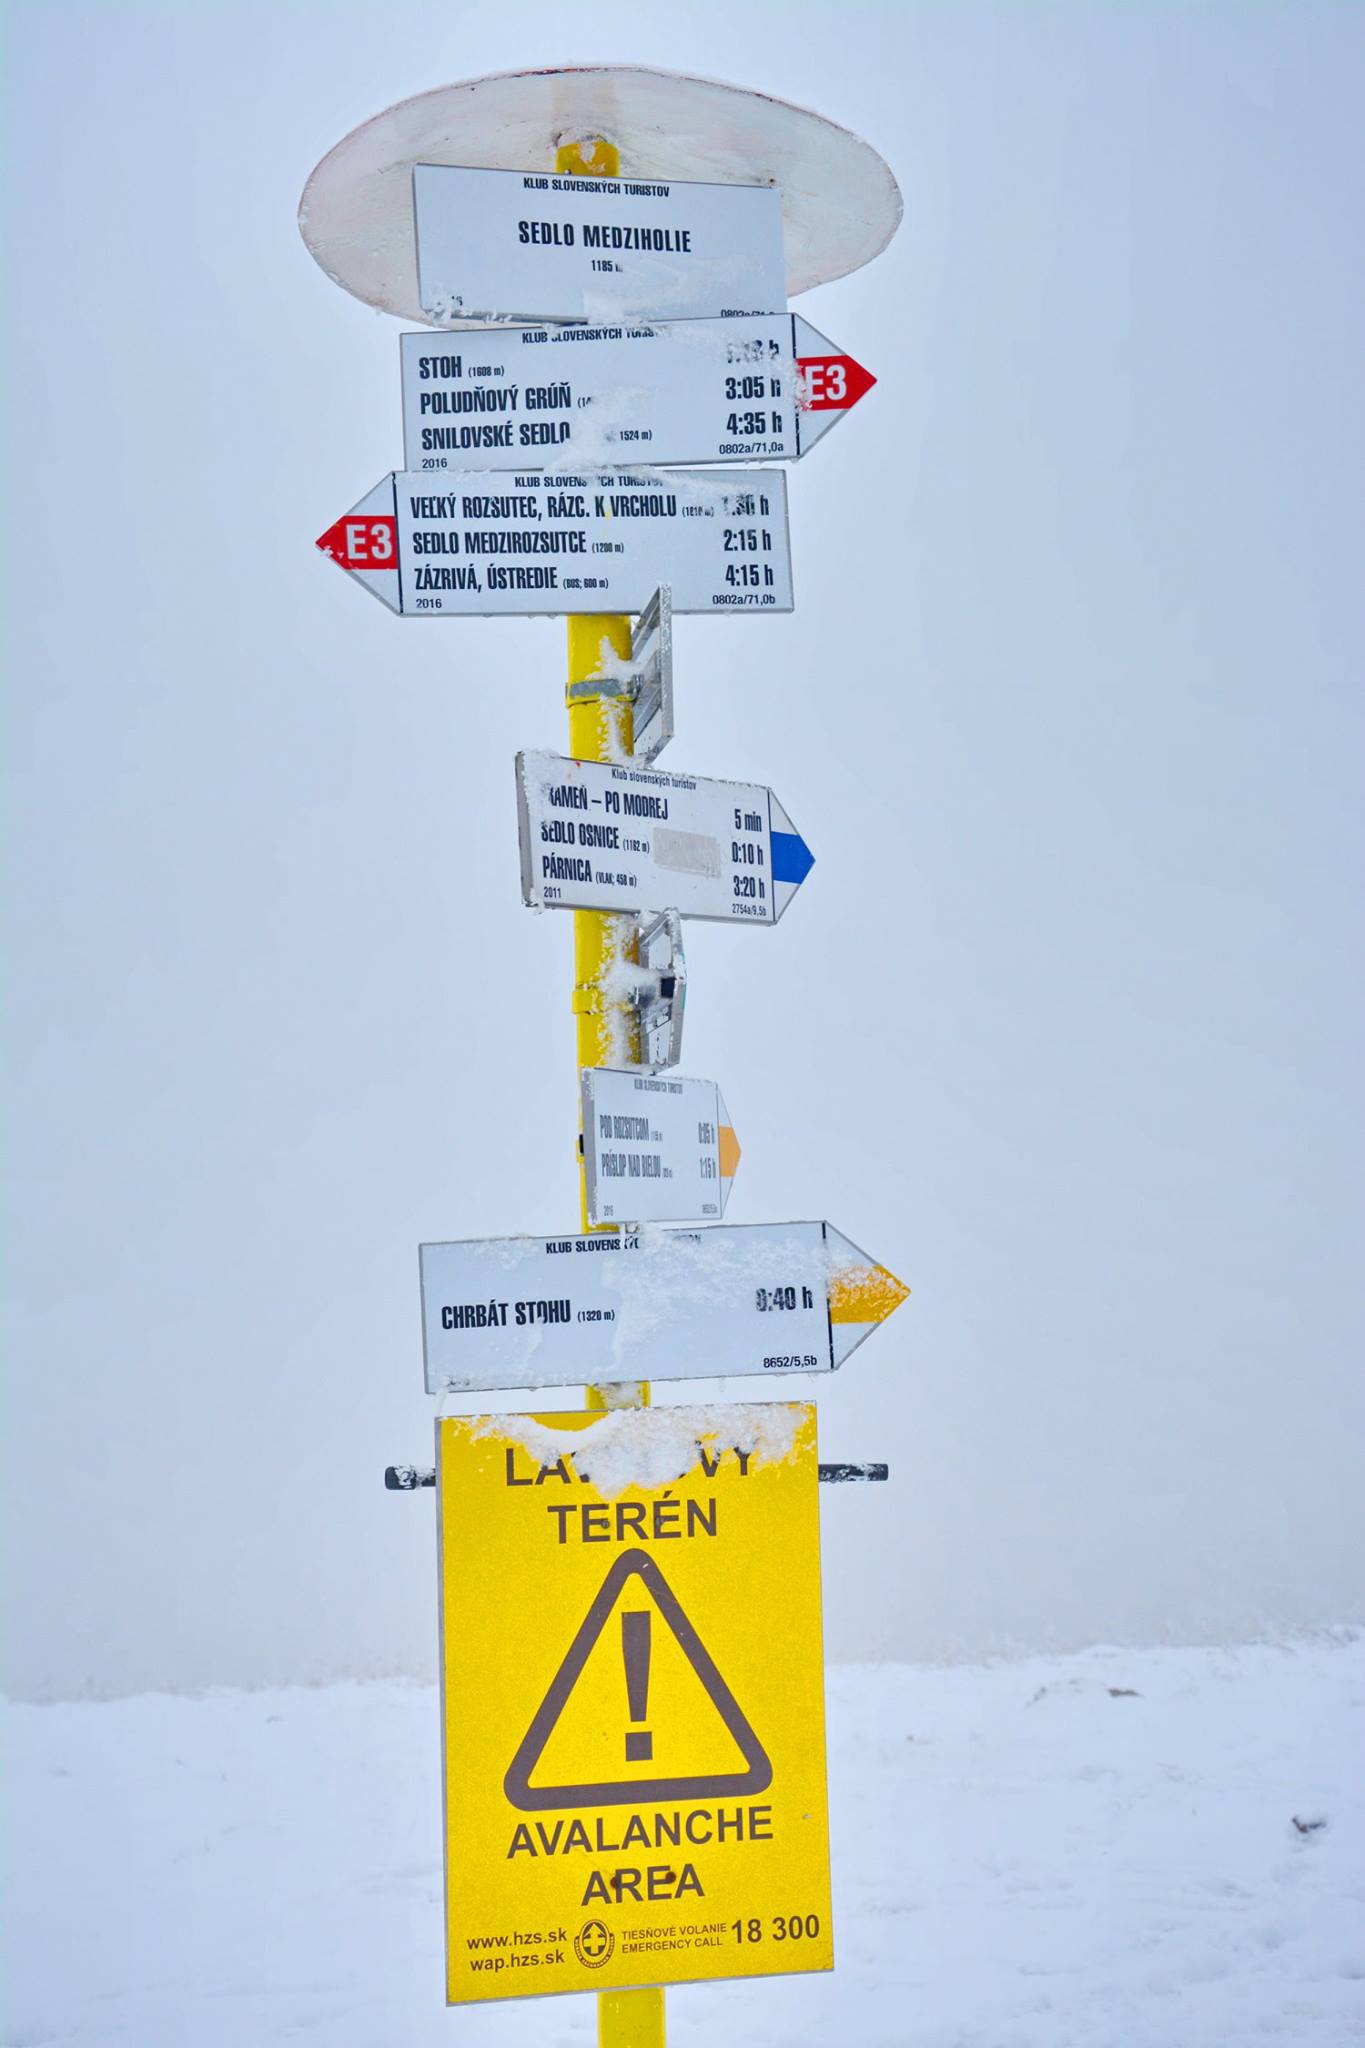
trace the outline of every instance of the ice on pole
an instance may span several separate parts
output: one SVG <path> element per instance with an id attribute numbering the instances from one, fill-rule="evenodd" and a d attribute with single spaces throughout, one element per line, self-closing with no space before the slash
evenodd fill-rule
<path id="1" fill-rule="evenodd" d="M 621 470 L 554 473 L 396 472 L 383 479 L 318 538 L 317 547 L 403 617 L 643 612 L 660 585 L 670 585 L 674 612 L 789 611 L 793 609 L 785 478 L 783 471 Z"/>
<path id="2" fill-rule="evenodd" d="M 662 1229 L 424 1244 L 419 1250 L 426 1382 L 428 1392 L 741 1375 L 777 1378 L 792 1372 L 832 1372 L 909 1294 L 905 1285 L 826 1222 L 805 1221 L 685 1230 Z"/>
<path id="3" fill-rule="evenodd" d="M 400 335 L 405 461 L 412 472 L 594 467 L 624 462 L 656 464 L 731 463 L 801 458 L 877 381 L 853 358 L 796 315 L 629 325 L 503 327 L 446 333 L 428 330 Z"/>
<path id="4" fill-rule="evenodd" d="M 578 761 L 544 752 L 525 752 L 517 756 L 518 819 L 524 901 L 530 906 L 611 911 L 670 906 L 686 917 L 731 923 L 775 925 L 814 866 L 814 856 L 772 791 L 765 786 L 718 780 L 634 765 Z"/>

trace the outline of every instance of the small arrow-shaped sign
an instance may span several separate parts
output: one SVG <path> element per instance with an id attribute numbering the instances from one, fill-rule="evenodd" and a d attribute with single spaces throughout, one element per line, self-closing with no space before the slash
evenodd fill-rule
<path id="1" fill-rule="evenodd" d="M 908 1295 L 904 1284 L 825 1222 L 786 1223 L 426 1244 L 420 1250 L 427 1391 L 605 1383 L 639 1378 L 670 1379 L 833 1371 Z"/>
<path id="2" fill-rule="evenodd" d="M 686 917 L 733 923 L 774 925 L 814 866 L 814 856 L 770 788 L 636 766 L 577 761 L 540 751 L 517 755 L 518 814 L 524 900 L 529 906 L 620 911 L 667 904 Z"/>
<path id="3" fill-rule="evenodd" d="M 711 614 L 727 610 L 789 611 L 793 608 L 785 479 L 783 470 L 655 470 L 649 469 L 501 476 L 399 472 L 388 475 L 318 538 L 317 546 L 397 613 L 433 617 L 644 612 L 660 584 L 670 585 L 673 611 Z"/>
<path id="4" fill-rule="evenodd" d="M 562 469 L 622 462 L 656 465 L 794 460 L 804 455 L 877 381 L 862 365 L 799 316 L 787 313 L 609 327 L 499 327 L 442 334 L 431 329 L 400 335 L 405 458 L 409 471 L 433 476 L 442 472 Z"/>
<path id="5" fill-rule="evenodd" d="M 717 1084 L 674 1074 L 647 1076 L 598 1067 L 582 1071 L 582 1132 L 589 1223 L 714 1221 L 723 1215 L 742 1150 Z"/>

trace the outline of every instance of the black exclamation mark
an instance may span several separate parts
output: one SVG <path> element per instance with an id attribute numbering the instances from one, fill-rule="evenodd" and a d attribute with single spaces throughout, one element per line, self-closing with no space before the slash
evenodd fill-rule
<path id="1" fill-rule="evenodd" d="M 622 1611 L 622 1642 L 630 1720 L 638 1723 L 646 1718 L 648 1696 L 651 1641 L 651 1622 L 650 1611 Z M 652 1761 L 652 1734 L 646 1730 L 631 1730 L 625 1735 L 625 1757 L 627 1762 Z"/>

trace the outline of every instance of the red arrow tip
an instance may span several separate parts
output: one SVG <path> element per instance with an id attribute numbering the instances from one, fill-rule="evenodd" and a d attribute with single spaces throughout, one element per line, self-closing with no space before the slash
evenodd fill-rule
<path id="1" fill-rule="evenodd" d="M 844 358 L 848 366 L 849 404 L 856 403 L 878 381 L 874 375 L 852 357 Z"/>
<path id="2" fill-rule="evenodd" d="M 836 356 L 798 359 L 798 369 L 804 389 L 803 403 L 808 410 L 850 409 L 878 380 L 851 356 L 841 354 Z"/>
<path id="3" fill-rule="evenodd" d="M 335 522 L 314 542 L 317 548 L 347 570 L 395 570 L 397 565 L 397 537 L 396 522 L 392 515 L 361 514 L 350 513 Z"/>

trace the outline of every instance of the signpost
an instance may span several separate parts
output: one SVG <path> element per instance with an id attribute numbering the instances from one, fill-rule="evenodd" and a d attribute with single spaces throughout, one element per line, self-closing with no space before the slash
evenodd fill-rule
<path id="1" fill-rule="evenodd" d="M 425 1244 L 420 1249 L 427 1390 L 587 1385 L 588 1414 L 463 1418 L 438 1422 L 446 1785 L 447 1981 L 451 2001 L 598 1989 L 600 2048 L 663 2048 L 665 1982 L 830 1967 L 814 1408 L 800 1404 L 650 1409 L 648 1379 L 830 1372 L 905 1298 L 905 1286 L 826 1223 L 721 1224 L 739 1148 L 715 1083 L 656 1075 L 679 1060 L 686 983 L 681 917 L 774 924 L 813 865 L 810 851 L 769 789 L 660 771 L 651 764 L 674 732 L 672 614 L 793 609 L 784 472 L 653 466 L 798 459 L 875 380 L 785 306 L 788 294 L 845 274 L 881 251 L 900 221 L 900 194 L 882 158 L 847 130 L 769 96 L 641 67 L 581 66 L 477 78 L 402 102 L 342 139 L 307 181 L 299 227 L 326 272 L 368 303 L 442 331 L 402 336 L 406 462 L 324 532 L 317 546 L 400 616 L 568 614 L 569 753 L 518 756 L 518 804 L 525 901 L 574 910 L 573 1009 L 581 1083 L 582 1230 L 572 1235 Z"/>
<path id="2" fill-rule="evenodd" d="M 410 472 L 524 469 L 541 463 L 582 467 L 622 463 L 725 463 L 802 457 L 877 381 L 800 316 L 780 315 L 639 325 L 543 325 L 441 334 L 428 331 L 400 335 L 405 461 Z"/>
<path id="3" fill-rule="evenodd" d="M 629 316 L 659 319 L 779 312 L 785 308 L 781 195 L 773 186 L 578 176 L 418 163 L 412 173 L 419 287 L 423 311 L 435 321 L 464 317 L 600 321 Z"/>
<path id="4" fill-rule="evenodd" d="M 619 1382 L 636 1379 L 644 1366 L 654 1380 L 834 1371 L 908 1295 L 903 1284 L 825 1221 L 431 1243 L 419 1247 L 427 1392 Z"/>
<path id="5" fill-rule="evenodd" d="M 741 1150 L 718 1087 L 713 1082 L 670 1075 L 649 1077 L 604 1069 L 589 1069 L 582 1072 L 582 1121 L 589 1225 L 625 1222 L 637 1223 L 717 1220 L 724 1214 Z"/>
<path id="6" fill-rule="evenodd" d="M 531 907 L 628 910 L 668 904 L 683 916 L 728 923 L 776 924 L 814 865 L 813 855 L 772 791 L 764 786 L 715 780 L 634 765 L 576 761 L 540 751 L 517 755 L 518 814 L 523 900 Z"/>
<path id="7" fill-rule="evenodd" d="M 815 1408 L 805 1403 L 723 1409 L 465 1417 L 438 1423 L 449 2001 L 459 2002 L 672 1981 L 830 1969 L 833 1963 L 827 1845 Z M 661 1427 L 678 1451 L 659 1480 Z"/>
<path id="8" fill-rule="evenodd" d="M 514 615 L 643 611 L 659 584 L 671 585 L 673 611 L 713 613 L 735 610 L 791 611 L 793 606 L 784 472 L 672 470 L 517 474 L 495 479 L 399 472 L 388 475 L 320 536 L 316 545 L 393 610 L 405 616 Z"/>

